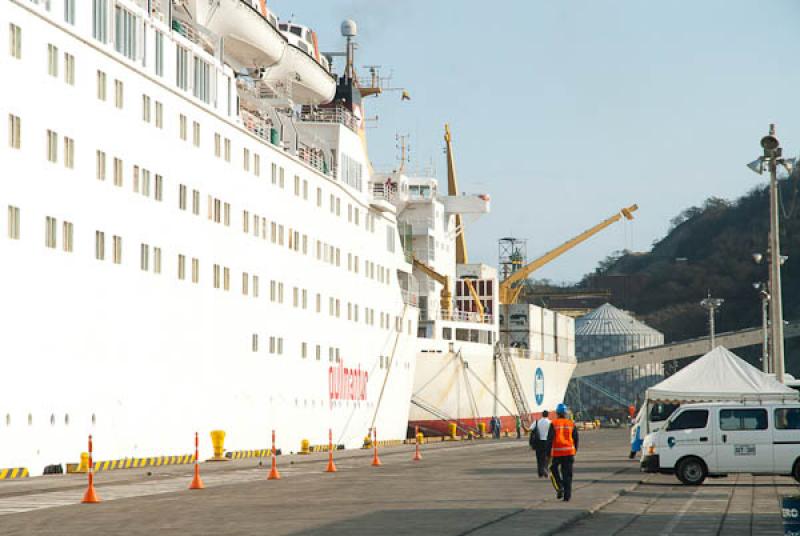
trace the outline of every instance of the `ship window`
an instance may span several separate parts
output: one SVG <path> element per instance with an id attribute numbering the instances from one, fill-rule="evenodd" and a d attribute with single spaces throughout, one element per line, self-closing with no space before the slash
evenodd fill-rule
<path id="1" fill-rule="evenodd" d="M 123 187 L 123 161 L 115 156 L 113 164 L 114 168 L 113 167 L 114 176 L 113 181 L 114 179 L 114 185 L 118 187 Z"/>
<path id="2" fill-rule="evenodd" d="M 56 229 L 57 223 L 55 218 L 48 216 L 47 215 L 45 225 L 45 246 L 49 248 L 56 248 Z"/>
<path id="3" fill-rule="evenodd" d="M 280 24 L 279 27 L 280 30 L 283 31 L 288 31 L 288 25 L 286 24 Z"/>
<path id="4" fill-rule="evenodd" d="M 209 103 L 211 99 L 211 70 L 209 64 L 197 57 L 194 57 L 194 96 L 206 103 Z"/>
<path id="5" fill-rule="evenodd" d="M 247 272 L 243 272 L 242 275 L 242 294 L 244 295 L 248 295 L 249 293 L 249 275 Z"/>
<path id="6" fill-rule="evenodd" d="M 65 136 L 64 139 L 64 164 L 66 168 L 70 169 L 74 169 L 74 140 L 70 138 Z"/>
<path id="7" fill-rule="evenodd" d="M 215 133 L 214 138 L 214 151 L 215 157 L 221 157 L 221 137 L 219 133 Z"/>
<path id="8" fill-rule="evenodd" d="M 48 44 L 48 73 L 50 76 L 57 77 L 58 75 L 58 48 L 52 44 Z"/>
<path id="9" fill-rule="evenodd" d="M 161 273 L 161 247 L 153 247 L 153 271 L 156 275 Z"/>
<path id="10" fill-rule="evenodd" d="M 224 142 L 225 158 L 226 162 L 230 162 L 231 160 L 231 140 L 227 138 L 225 138 Z"/>
<path id="11" fill-rule="evenodd" d="M 58 136 L 56 132 L 47 129 L 47 160 L 54 163 L 57 162 L 57 144 Z"/>
<path id="12" fill-rule="evenodd" d="M 17 59 L 21 59 L 21 28 L 18 26 L 13 24 L 9 24 L 10 48 L 10 55 Z"/>
<path id="13" fill-rule="evenodd" d="M 64 55 L 65 68 L 64 73 L 65 78 L 65 82 L 70 85 L 75 85 L 75 60 L 74 56 L 66 52 Z"/>
<path id="14" fill-rule="evenodd" d="M 155 200 L 159 202 L 163 200 L 163 176 L 156 174 L 155 177 L 155 191 L 154 196 Z"/>
<path id="15" fill-rule="evenodd" d="M 285 184 L 284 180 L 285 176 L 285 170 L 282 166 L 279 169 L 279 186 L 280 188 L 284 188 Z"/>
<path id="16" fill-rule="evenodd" d="M 258 154 L 254 154 L 253 157 L 253 169 L 255 176 L 260 176 L 260 155 Z"/>
<path id="17" fill-rule="evenodd" d="M 107 30 L 108 8 L 108 0 L 93 0 L 93 11 L 92 15 L 93 27 L 93 37 L 104 44 L 107 40 Z"/>
<path id="18" fill-rule="evenodd" d="M 164 36 L 162 32 L 156 30 L 155 37 L 155 71 L 156 75 L 163 77 L 164 65 Z"/>
<path id="19" fill-rule="evenodd" d="M 113 264 L 122 264 L 122 237 L 114 235 L 113 238 Z"/>
<path id="20" fill-rule="evenodd" d="M 95 250 L 95 256 L 97 260 L 104 260 L 105 256 L 105 236 L 103 231 L 96 231 Z"/>
<path id="21" fill-rule="evenodd" d="M 302 28 L 301 28 L 297 26 L 291 26 L 290 28 L 290 32 L 298 36 L 301 36 L 302 34 Z"/>
<path id="22" fill-rule="evenodd" d="M 9 146 L 14 149 L 20 149 L 21 145 L 21 118 L 12 114 L 9 114 Z"/>
<path id="23" fill-rule="evenodd" d="M 20 209 L 17 207 L 8 205 L 8 239 L 20 240 Z"/>
<path id="24" fill-rule="evenodd" d="M 142 243 L 140 247 L 140 269 L 143 271 L 149 271 L 149 245 Z"/>
<path id="25" fill-rule="evenodd" d="M 136 17 L 130 12 L 119 6 L 115 6 L 115 50 L 132 60 L 136 60 L 136 38 L 137 24 Z"/>
<path id="26" fill-rule="evenodd" d="M 75 0 L 64 0 L 64 14 L 65 22 L 74 26 L 75 22 Z"/>
<path id="27" fill-rule="evenodd" d="M 307 344 L 306 342 L 302 342 L 301 345 L 301 358 L 305 359 L 306 357 L 307 359 Z"/>
<path id="28" fill-rule="evenodd" d="M 230 290 L 230 270 L 228 267 L 224 267 L 223 270 L 223 284 L 225 292 Z"/>
<path id="29" fill-rule="evenodd" d="M 163 129 L 163 106 L 161 102 L 155 101 L 155 126 L 160 129 Z"/>
<path id="30" fill-rule="evenodd" d="M 176 46 L 176 83 L 179 88 L 186 91 L 188 88 L 188 79 L 189 57 L 188 50 L 180 46 Z"/>
<path id="31" fill-rule="evenodd" d="M 194 146 L 199 147 L 200 145 L 200 124 L 194 120 L 193 125 L 193 142 Z"/>
<path id="32" fill-rule="evenodd" d="M 192 262 L 192 282 L 195 283 L 199 283 L 199 259 L 193 257 Z"/>
<path id="33" fill-rule="evenodd" d="M 96 153 L 96 174 L 97 180 L 105 181 L 106 176 L 106 155 L 103 151 L 97 150 Z"/>
<path id="34" fill-rule="evenodd" d="M 198 215 L 200 214 L 200 195 L 199 191 L 195 190 L 193 190 L 193 214 Z"/>
<path id="35" fill-rule="evenodd" d="M 105 72 L 98 70 L 97 73 L 97 98 L 102 101 L 106 101 L 106 76 Z"/>
<path id="36" fill-rule="evenodd" d="M 186 259 L 184 255 L 180 254 L 178 256 L 178 279 L 181 280 L 185 280 L 185 269 Z"/>
<path id="37" fill-rule="evenodd" d="M 143 121 L 149 123 L 151 120 L 151 100 L 149 96 L 142 94 L 142 117 Z"/>
<path id="38" fill-rule="evenodd" d="M 250 170 L 250 153 L 249 149 L 245 148 L 243 148 L 243 168 L 246 173 Z"/>
<path id="39" fill-rule="evenodd" d="M 72 223 L 65 221 L 62 227 L 62 247 L 63 251 L 68 252 L 73 252 L 73 244 L 74 228 Z"/>
<path id="40" fill-rule="evenodd" d="M 276 349 L 276 337 L 274 336 L 270 336 L 269 343 L 269 352 L 270 354 L 274 354 Z"/>
<path id="41" fill-rule="evenodd" d="M 252 334 L 252 351 L 257 353 L 258 349 L 258 335 L 256 334 Z"/>
<path id="42" fill-rule="evenodd" d="M 124 102 L 124 88 L 123 83 L 119 80 L 115 80 L 115 106 L 120 109 L 123 108 Z"/>

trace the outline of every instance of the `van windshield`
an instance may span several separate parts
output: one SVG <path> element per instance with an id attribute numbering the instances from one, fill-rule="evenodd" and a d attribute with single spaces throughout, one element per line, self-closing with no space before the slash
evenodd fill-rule
<path id="1" fill-rule="evenodd" d="M 667 403 L 655 403 L 651 405 L 649 417 L 649 422 L 662 422 L 669 418 L 679 406 L 679 404 Z"/>

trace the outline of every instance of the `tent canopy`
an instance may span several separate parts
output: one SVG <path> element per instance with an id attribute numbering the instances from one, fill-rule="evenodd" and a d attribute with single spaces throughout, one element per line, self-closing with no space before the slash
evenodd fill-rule
<path id="1" fill-rule="evenodd" d="M 646 390 L 646 399 L 651 402 L 699 402 L 745 400 L 786 400 L 798 398 L 798 392 L 757 369 L 722 346 L 719 346 L 663 381 Z"/>

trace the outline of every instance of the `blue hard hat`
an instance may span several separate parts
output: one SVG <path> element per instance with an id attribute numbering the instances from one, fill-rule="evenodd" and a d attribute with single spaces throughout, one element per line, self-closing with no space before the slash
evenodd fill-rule
<path id="1" fill-rule="evenodd" d="M 561 414 L 566 414 L 567 412 L 567 406 L 563 403 L 559 403 L 556 407 L 556 413 Z"/>

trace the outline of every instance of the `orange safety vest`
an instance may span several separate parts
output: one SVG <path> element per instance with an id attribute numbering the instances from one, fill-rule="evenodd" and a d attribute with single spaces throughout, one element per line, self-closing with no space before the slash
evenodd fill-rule
<path id="1" fill-rule="evenodd" d="M 551 457 L 573 456 L 576 454 L 576 450 L 573 439 L 573 431 L 575 427 L 573 420 L 563 418 L 557 418 L 550 423 L 554 430 L 554 434 L 551 453 Z"/>

